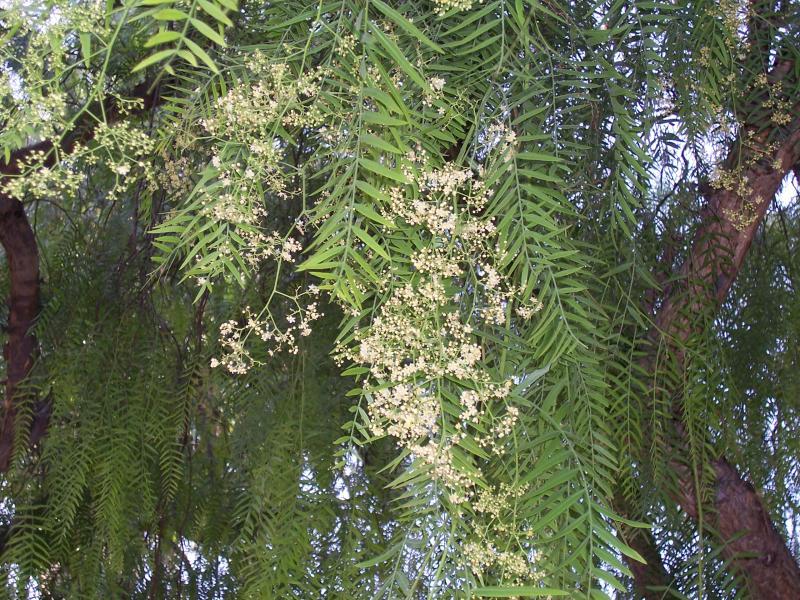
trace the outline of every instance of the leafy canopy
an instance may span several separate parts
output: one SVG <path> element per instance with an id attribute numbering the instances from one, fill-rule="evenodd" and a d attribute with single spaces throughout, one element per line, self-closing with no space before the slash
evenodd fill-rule
<path id="1" fill-rule="evenodd" d="M 771 378 L 738 366 L 751 344 L 797 343 L 796 306 L 783 323 L 765 317 L 776 271 L 798 259 L 782 249 L 770 273 L 754 267 L 716 325 L 684 346 L 688 376 L 661 361 L 655 385 L 639 359 L 642 340 L 652 323 L 650 291 L 661 288 L 697 225 L 698 181 L 735 189 L 747 164 L 711 173 L 745 119 L 779 129 L 790 121 L 792 89 L 767 85 L 767 65 L 752 48 L 748 4 L 736 2 L 431 0 L 251 1 L 221 0 L 18 0 L 1 5 L 0 142 L 7 162 L 18 158 L 20 173 L 3 180 L 3 193 L 23 202 L 37 234 L 44 301 L 34 330 L 40 350 L 23 395 L 15 466 L 5 481 L 3 574 L 9 595 L 52 597 L 344 598 L 566 596 L 600 598 L 629 591 L 637 522 L 656 520 L 655 534 L 679 592 L 694 597 L 728 597 L 739 585 L 720 560 L 715 536 L 671 510 L 671 394 L 680 389 L 689 441 L 685 464 L 705 483 L 709 459 L 747 439 L 739 458 L 761 482 L 773 482 L 767 495 L 775 515 L 795 519 L 796 447 L 788 432 L 775 445 L 776 464 L 760 459 L 761 432 L 771 419 L 760 407 L 796 388 L 796 369 L 771 361 Z M 41 397 L 53 401 L 49 432 L 39 451 L 27 454 L 24 429 Z M 778 45 L 798 28 L 767 20 L 761 35 Z M 736 323 L 770 321 L 757 339 L 743 337 Z M 726 418 L 740 409 L 752 417 L 745 434 Z M 764 229 L 765 244 L 780 244 L 775 224 Z M 775 418 L 796 432 L 795 410 Z M 737 217 L 744 227 L 753 216 L 746 205 Z M 44 143 L 35 153 L 17 154 L 32 142 Z M 791 214 L 792 243 L 797 244 L 797 218 Z"/>

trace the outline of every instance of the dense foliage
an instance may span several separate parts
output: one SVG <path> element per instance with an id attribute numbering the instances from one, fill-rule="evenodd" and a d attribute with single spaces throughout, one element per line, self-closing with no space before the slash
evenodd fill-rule
<path id="1" fill-rule="evenodd" d="M 26 339 L 37 341 L 23 380 L 12 375 L 13 336 L 9 335 L 5 410 L 14 443 L 0 510 L 4 589 L 13 598 L 260 598 L 641 597 L 644 559 L 657 597 L 731 598 L 759 589 L 731 546 L 718 495 L 722 455 L 751 480 L 790 552 L 798 556 L 798 495 L 800 215 L 790 181 L 776 204 L 757 177 L 781 179 L 799 164 L 800 2 L 777 1 L 299 0 L 4 0 L 0 5 L 1 228 L 24 221 L 36 235 L 38 312 Z M 709 239 L 713 220 L 754 246 L 729 294 L 741 258 Z M 23 268 L 3 238 L 11 267 L 0 282 L 13 325 L 16 279 Z"/>

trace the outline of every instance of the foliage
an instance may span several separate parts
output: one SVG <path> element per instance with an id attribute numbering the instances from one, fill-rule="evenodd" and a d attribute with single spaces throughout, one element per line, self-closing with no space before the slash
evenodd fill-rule
<path id="1" fill-rule="evenodd" d="M 46 440 L 29 454 L 22 426 L 13 469 L 5 479 L 3 581 L 11 597 L 371 598 L 556 596 L 603 597 L 630 595 L 635 531 L 651 524 L 678 597 L 731 597 L 744 592 L 707 523 L 686 521 L 671 505 L 673 395 L 681 394 L 688 452 L 678 459 L 696 476 L 699 505 L 710 502 L 710 459 L 729 453 L 760 486 L 780 527 L 797 522 L 797 394 L 796 209 L 770 219 L 761 231 L 759 259 L 749 265 L 720 316 L 696 315 L 710 327 L 678 347 L 661 347 L 655 378 L 642 365 L 643 342 L 653 320 L 653 293 L 670 285 L 677 258 L 698 226 L 699 188 L 742 189 L 742 170 L 769 157 L 769 148 L 715 172 L 722 150 L 753 122 L 770 127 L 777 145 L 798 90 L 769 83 L 761 46 L 797 56 L 797 2 L 760 17 L 738 2 L 616 0 L 607 2 L 304 0 L 269 3 L 231 0 L 19 0 L 2 7 L 1 142 L 7 160 L 32 141 L 52 141 L 47 150 L 26 156 L 20 175 L 3 179 L 3 192 L 24 202 L 40 243 L 44 301 L 35 331 L 40 346 L 22 406 L 23 425 L 46 397 L 54 407 Z M 685 372 L 671 363 L 675 351 L 687 356 Z"/>

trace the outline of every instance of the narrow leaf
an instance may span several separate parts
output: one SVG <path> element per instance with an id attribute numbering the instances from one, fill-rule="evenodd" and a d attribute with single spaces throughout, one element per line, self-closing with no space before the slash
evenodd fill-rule
<path id="1" fill-rule="evenodd" d="M 542 588 L 530 586 L 515 587 L 497 586 L 485 587 L 475 589 L 473 592 L 475 596 L 492 597 L 529 597 L 552 596 L 568 596 L 568 592 L 562 590 L 551 588 Z"/>
<path id="2" fill-rule="evenodd" d="M 145 68 L 161 61 L 175 54 L 175 49 L 170 49 L 168 50 L 163 50 L 155 53 L 139 62 L 132 70 L 132 72 L 135 72 Z"/>
<path id="3" fill-rule="evenodd" d="M 215 63 L 207 53 L 196 43 L 189 39 L 185 39 L 184 41 L 193 54 L 206 64 L 211 71 L 215 73 L 219 72 L 218 68 Z"/>
<path id="4" fill-rule="evenodd" d="M 372 0 L 371 4 L 376 7 L 388 18 L 398 26 L 423 44 L 429 47 L 439 53 L 444 53 L 443 49 L 437 44 L 432 41 L 427 37 L 410 21 L 397 11 L 389 6 L 381 0 Z"/>
<path id="5" fill-rule="evenodd" d="M 171 42 L 177 40 L 182 36 L 178 31 L 160 31 L 149 38 L 143 47 L 149 48 L 158 45 Z"/>
<path id="6" fill-rule="evenodd" d="M 179 10 L 172 8 L 164 8 L 157 11 L 152 17 L 157 20 L 168 21 L 175 21 L 189 18 L 187 14 Z"/>
<path id="7" fill-rule="evenodd" d="M 199 32 L 218 45 L 222 47 L 226 46 L 225 40 L 219 32 L 215 30 L 204 22 L 198 19 L 192 18 L 190 21 L 193 27 Z"/>
<path id="8" fill-rule="evenodd" d="M 219 22 L 227 26 L 233 26 L 232 22 L 218 6 L 208 0 L 197 0 L 203 10 Z"/>

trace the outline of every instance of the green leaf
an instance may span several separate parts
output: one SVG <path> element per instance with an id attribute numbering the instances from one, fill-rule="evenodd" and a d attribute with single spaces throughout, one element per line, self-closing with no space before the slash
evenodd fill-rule
<path id="1" fill-rule="evenodd" d="M 132 70 L 132 72 L 136 72 L 161 61 L 174 55 L 176 50 L 170 49 L 168 50 L 163 50 L 155 53 L 139 62 Z"/>
<path id="2" fill-rule="evenodd" d="M 365 123 L 388 126 L 394 126 L 394 127 L 407 125 L 406 121 L 391 117 L 382 113 L 374 112 L 364 112 L 362 115 L 362 119 Z"/>
<path id="3" fill-rule="evenodd" d="M 380 150 L 394 154 L 400 155 L 404 154 L 403 150 L 372 134 L 368 133 L 362 133 L 360 138 L 361 142 Z"/>
<path id="4" fill-rule="evenodd" d="M 177 55 L 179 56 L 195 67 L 199 67 L 199 63 L 194 55 L 189 50 L 183 49 L 179 49 L 181 50 L 177 50 Z"/>
<path id="5" fill-rule="evenodd" d="M 208 0 L 197 0 L 202 9 L 208 14 L 221 23 L 227 26 L 233 26 L 232 22 L 219 7 Z"/>
<path id="6" fill-rule="evenodd" d="M 476 588 L 473 592 L 474 596 L 493 597 L 513 597 L 517 596 L 524 597 L 557 596 L 568 596 L 569 592 L 553 588 L 542 588 L 530 586 L 513 587 L 509 586 L 494 586 L 492 587 L 486 587 Z"/>
<path id="7" fill-rule="evenodd" d="M 356 180 L 355 184 L 357 188 L 366 194 L 375 199 L 382 202 L 390 202 L 390 198 L 387 194 L 376 188 L 369 183 L 361 180 Z"/>
<path id="8" fill-rule="evenodd" d="M 522 28 L 524 24 L 525 20 L 525 11 L 522 0 L 515 0 L 514 10 L 512 12 L 516 20 L 519 27 Z"/>
<path id="9" fill-rule="evenodd" d="M 354 565 L 357 568 L 365 568 L 374 566 L 386 561 L 398 554 L 403 549 L 404 545 L 402 543 L 389 547 L 386 551 L 374 557 L 358 563 Z"/>
<path id="10" fill-rule="evenodd" d="M 422 43 L 440 54 L 444 52 L 442 48 L 427 37 L 410 21 L 397 11 L 389 6 L 381 0 L 371 0 L 371 4 L 379 9 L 386 17 L 397 25 L 402 29 Z"/>
<path id="11" fill-rule="evenodd" d="M 361 91 L 362 94 L 376 100 L 390 111 L 396 114 L 403 114 L 403 112 L 390 94 L 372 87 L 364 87 Z"/>
<path id="12" fill-rule="evenodd" d="M 378 242 L 366 232 L 354 224 L 352 228 L 357 237 L 362 241 L 371 249 L 379 255 L 387 260 L 390 260 L 390 256 Z"/>
<path id="13" fill-rule="evenodd" d="M 372 207 L 366 204 L 356 203 L 355 206 L 356 211 L 373 221 L 389 228 L 395 228 L 396 224 L 392 221 L 382 216 Z"/>
<path id="14" fill-rule="evenodd" d="M 524 160 L 531 160 L 543 162 L 561 162 L 560 158 L 554 155 L 536 152 L 521 152 L 515 155 L 517 159 Z"/>
<path id="15" fill-rule="evenodd" d="M 372 281 L 375 285 L 380 283 L 380 278 L 366 259 L 362 256 L 360 252 L 354 252 L 349 254 L 362 269 Z"/>
<path id="16" fill-rule="evenodd" d="M 147 48 L 166 43 L 172 42 L 181 38 L 180 32 L 174 31 L 160 31 L 149 38 L 143 46 Z"/>
<path id="17" fill-rule="evenodd" d="M 409 183 L 403 173 L 389 168 L 373 160 L 361 157 L 359 160 L 359 165 L 374 173 L 399 182 L 402 183 Z"/>
<path id="18" fill-rule="evenodd" d="M 412 79 L 418 85 L 422 88 L 427 90 L 429 86 L 419 73 L 417 69 L 411 64 L 393 40 L 376 27 L 372 32 L 375 37 L 388 54 L 391 59 L 394 60 L 398 67 Z"/>
<path id="19" fill-rule="evenodd" d="M 635 550 L 627 545 L 620 539 L 614 536 L 603 527 L 599 526 L 595 530 L 598 536 L 611 547 L 631 558 L 643 564 L 647 564 L 646 560 Z"/>
<path id="20" fill-rule="evenodd" d="M 343 246 L 336 245 L 326 250 L 321 251 L 314 254 L 308 258 L 295 269 L 298 271 L 302 271 L 312 269 L 320 269 L 322 264 L 326 264 L 326 261 L 341 254 L 344 250 Z"/>
<path id="21" fill-rule="evenodd" d="M 190 21 L 192 25 L 196 30 L 221 47 L 226 47 L 226 43 L 222 35 L 204 22 L 198 19 L 192 18 Z"/>
<path id="22" fill-rule="evenodd" d="M 179 10 L 171 8 L 165 8 L 154 13 L 153 18 L 157 20 L 168 21 L 172 21 L 183 20 L 189 18 L 189 15 Z"/>
<path id="23" fill-rule="evenodd" d="M 584 495 L 584 490 L 579 490 L 568 498 L 559 500 L 555 508 L 551 509 L 548 513 L 543 516 L 538 517 L 532 524 L 531 532 L 536 533 L 543 531 L 552 522 L 575 505 Z"/>
<path id="24" fill-rule="evenodd" d="M 91 37 L 89 33 L 83 32 L 79 34 L 81 47 L 81 51 L 83 59 L 84 65 L 89 69 L 91 57 Z"/>
<path id="25" fill-rule="evenodd" d="M 187 38 L 184 42 L 194 55 L 204 62 L 212 72 L 217 73 L 219 72 L 218 68 L 215 63 L 211 58 L 198 44 Z"/>

